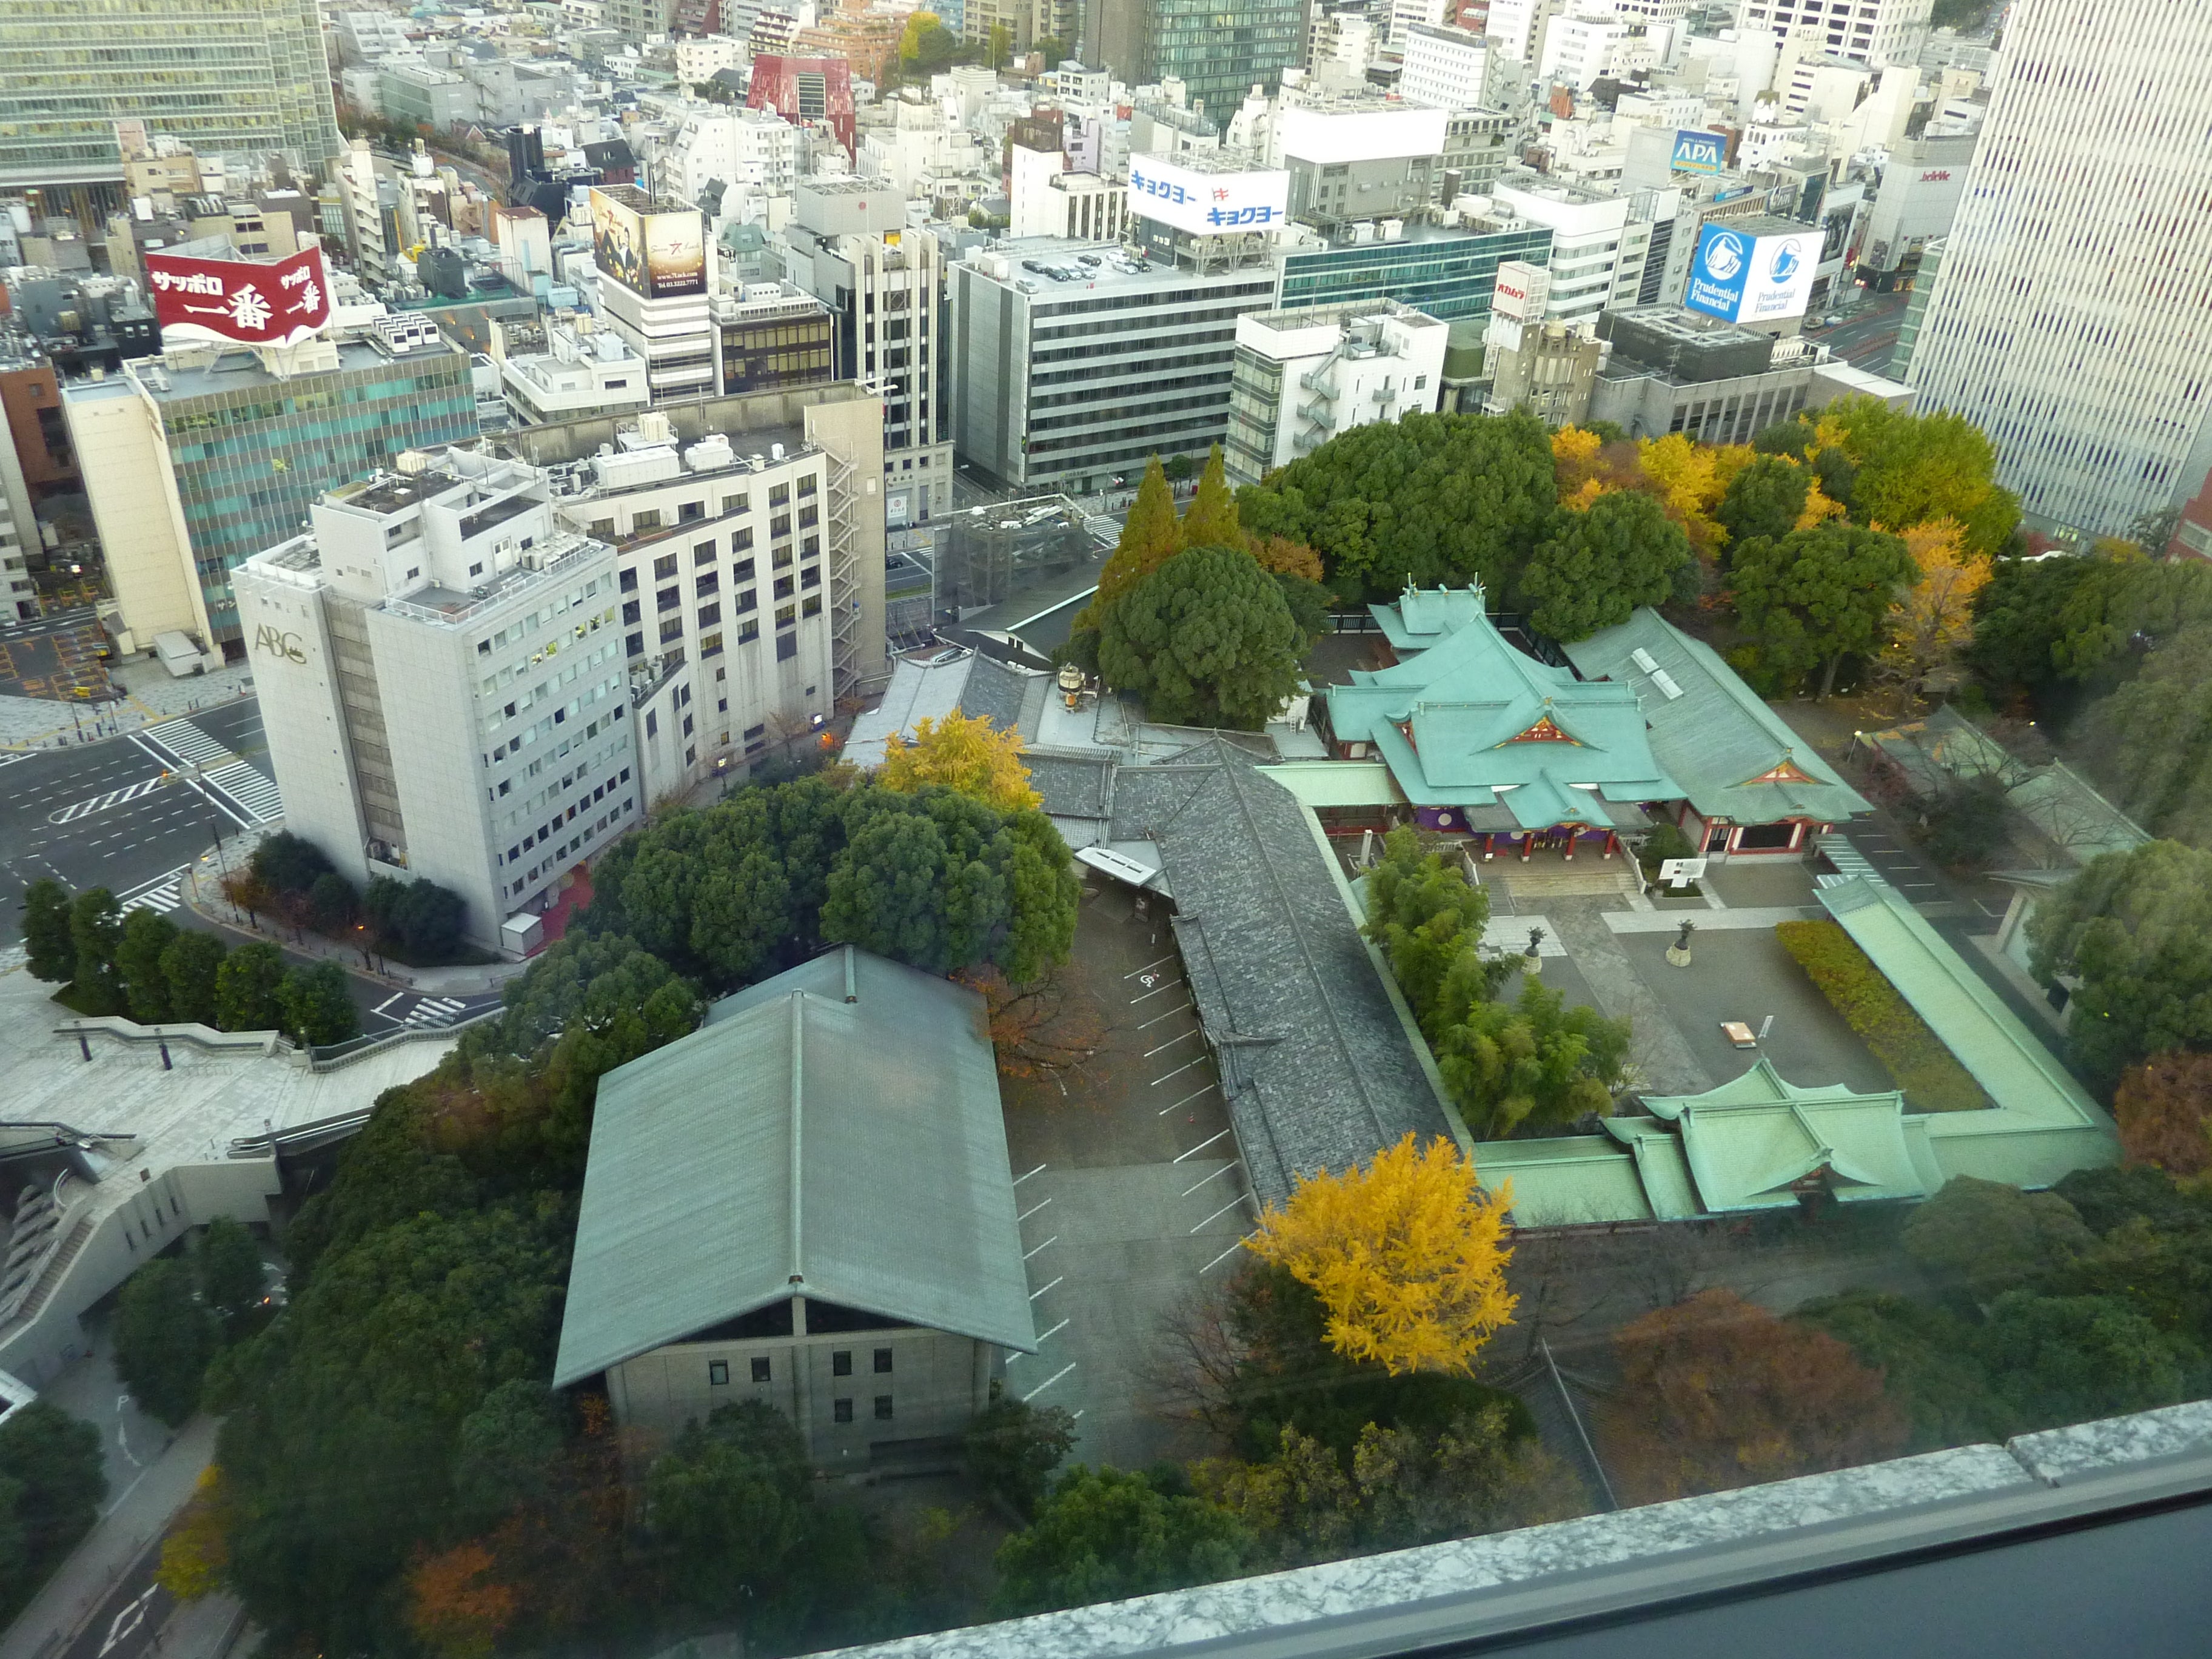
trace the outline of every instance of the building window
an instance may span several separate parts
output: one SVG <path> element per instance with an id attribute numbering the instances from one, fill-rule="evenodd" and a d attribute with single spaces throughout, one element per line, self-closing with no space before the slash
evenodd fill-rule
<path id="1" fill-rule="evenodd" d="M 681 615 L 665 619 L 661 623 L 659 635 L 662 644 L 671 643 L 680 640 L 684 632 L 684 625 Z"/>
<path id="2" fill-rule="evenodd" d="M 657 610 L 664 612 L 677 609 L 680 605 L 680 590 L 674 586 L 659 590 L 657 596 Z"/>
<path id="3" fill-rule="evenodd" d="M 872 1352 L 872 1368 L 875 1374 L 890 1374 L 893 1370 L 893 1351 L 889 1348 L 877 1348 Z"/>
<path id="4" fill-rule="evenodd" d="M 803 499 L 815 495 L 817 491 L 818 479 L 814 475 L 808 475 L 798 480 L 797 489 L 799 496 Z"/>
<path id="5" fill-rule="evenodd" d="M 702 598 L 715 593 L 719 587 L 719 572 L 708 571 L 696 577 L 695 586 L 696 594 Z"/>
<path id="6" fill-rule="evenodd" d="M 776 660 L 781 661 L 793 659 L 797 653 L 797 637 L 795 633 L 786 633 L 778 635 L 776 643 Z"/>
<path id="7" fill-rule="evenodd" d="M 778 538 L 791 536 L 793 527 L 790 515 L 786 514 L 772 517 L 770 526 L 771 536 Z"/>
<path id="8" fill-rule="evenodd" d="M 659 528 L 661 525 L 661 514 L 658 508 L 637 511 L 633 514 L 631 521 L 631 534 L 636 534 Z"/>
<path id="9" fill-rule="evenodd" d="M 644 653 L 643 636 L 641 632 L 634 632 L 626 636 L 626 654 L 629 656 L 639 656 Z"/>
<path id="10" fill-rule="evenodd" d="M 721 511 L 725 515 L 748 511 L 750 507 L 749 494 L 738 494 L 722 497 Z"/>
<path id="11" fill-rule="evenodd" d="M 854 1401 L 848 1398 L 839 1398 L 833 1401 L 833 1421 L 837 1424 L 851 1424 L 854 1419 Z"/>
<path id="12" fill-rule="evenodd" d="M 810 505 L 799 509 L 798 519 L 799 528 L 811 527 L 818 523 L 818 507 Z"/>
<path id="13" fill-rule="evenodd" d="M 811 617 L 820 614 L 822 607 L 822 599 L 819 594 L 806 596 L 802 604 L 802 615 Z"/>
<path id="14" fill-rule="evenodd" d="M 755 562 L 750 558 L 735 562 L 732 568 L 732 583 L 749 581 L 754 579 L 756 572 Z"/>
<path id="15" fill-rule="evenodd" d="M 720 630 L 702 635 L 699 642 L 699 652 L 702 659 L 719 654 L 723 649 L 723 637 Z"/>
<path id="16" fill-rule="evenodd" d="M 750 527 L 741 527 L 732 533 L 731 547 L 733 553 L 744 551 L 753 545 L 753 532 Z"/>
<path id="17" fill-rule="evenodd" d="M 756 1383 L 765 1383 L 771 1381 L 771 1360 L 764 1357 L 757 1357 L 750 1359 L 750 1380 Z"/>
<path id="18" fill-rule="evenodd" d="M 873 1413 L 876 1420 L 890 1420 L 893 1417 L 893 1395 L 874 1395 L 873 1405 Z"/>
<path id="19" fill-rule="evenodd" d="M 723 1360 L 708 1361 L 708 1371 L 710 1386 L 727 1385 L 729 1380 L 729 1367 L 727 1362 Z"/>
<path id="20" fill-rule="evenodd" d="M 639 601 L 633 599 L 624 603 L 622 608 L 621 619 L 624 624 L 636 624 L 641 620 L 641 605 Z"/>
<path id="21" fill-rule="evenodd" d="M 810 536 L 804 538 L 801 545 L 804 556 L 810 558 L 818 556 L 820 550 L 820 538 L 817 536 Z"/>
<path id="22" fill-rule="evenodd" d="M 774 586 L 774 596 L 777 599 L 787 599 L 792 597 L 794 592 L 794 579 L 788 575 L 776 579 Z"/>
<path id="23" fill-rule="evenodd" d="M 715 542 L 711 539 L 694 545 L 695 565 L 710 565 L 716 557 L 717 549 Z"/>
<path id="24" fill-rule="evenodd" d="M 803 573 L 801 586 L 807 588 L 813 588 L 820 586 L 821 577 L 821 568 L 818 564 L 807 567 Z"/>
<path id="25" fill-rule="evenodd" d="M 769 495 L 769 505 L 773 507 L 787 505 L 790 498 L 790 489 L 787 483 L 780 483 L 771 487 Z"/>
<path id="26" fill-rule="evenodd" d="M 703 501 L 692 501 L 680 504 L 678 510 L 678 522 L 689 522 L 698 520 L 705 516 L 706 508 Z"/>
<path id="27" fill-rule="evenodd" d="M 748 620 L 739 624 L 737 642 L 742 644 L 758 639 L 759 625 L 757 620 Z"/>
<path id="28" fill-rule="evenodd" d="M 720 608 L 719 603 L 710 603 L 699 606 L 696 617 L 696 624 L 702 628 L 716 625 L 720 620 Z"/>
<path id="29" fill-rule="evenodd" d="M 620 591 L 626 592 L 636 592 L 637 587 L 637 574 L 635 569 L 626 568 L 620 571 L 619 580 Z"/>
<path id="30" fill-rule="evenodd" d="M 654 574 L 656 581 L 672 579 L 678 572 L 678 556 L 672 553 L 657 557 L 654 565 Z"/>
<path id="31" fill-rule="evenodd" d="M 749 612 L 757 608 L 757 588 L 747 588 L 733 599 L 733 610 L 738 613 Z"/>
<path id="32" fill-rule="evenodd" d="M 836 1376 L 846 1376 L 853 1374 L 853 1355 L 851 1351 L 832 1351 L 832 1374 Z"/>

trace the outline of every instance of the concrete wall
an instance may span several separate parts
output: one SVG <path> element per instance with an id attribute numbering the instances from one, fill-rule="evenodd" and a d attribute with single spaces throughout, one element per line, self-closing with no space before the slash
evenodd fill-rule
<path id="1" fill-rule="evenodd" d="M 775 1407 L 798 1425 L 817 1464 L 831 1472 L 866 1470 L 873 1446 L 958 1435 L 988 1402 L 990 1381 L 1003 1370 L 998 1349 L 971 1339 L 917 1328 L 817 1335 L 672 1344 L 618 1365 L 608 1371 L 609 1391 L 619 1421 L 654 1436 L 674 1437 L 689 1421 L 703 1420 L 718 1407 L 757 1398 Z M 878 1397 L 890 1398 L 893 1415 L 886 1420 L 875 1415 Z M 892 1359 L 888 1373 L 875 1370 L 876 1354 L 887 1349 Z M 836 1421 L 838 1400 L 851 1402 L 851 1422 Z M 768 1381 L 752 1381 L 754 1360 L 767 1362 Z M 839 1354 L 849 1356 L 850 1375 L 835 1374 Z M 713 1382 L 715 1365 L 726 1365 L 727 1382 Z"/>
<path id="2" fill-rule="evenodd" d="M 874 398 L 806 405 L 804 419 L 805 435 L 849 467 L 854 529 L 852 587 L 834 596 L 838 604 L 859 605 L 851 635 L 858 647 L 852 670 L 863 689 L 880 684 L 889 672 L 884 628 L 884 574 L 886 538 L 883 489 L 884 446 L 882 404 Z M 824 516 L 835 510 L 834 496 L 825 493 Z M 829 525 L 823 525 L 825 550 L 831 551 Z"/>
<path id="3" fill-rule="evenodd" d="M 102 390 L 96 395 L 67 398 L 69 423 L 125 627 L 138 648 L 149 647 L 156 634 L 173 629 L 185 632 L 206 646 L 211 636 L 159 418 L 149 400 L 131 389 Z"/>

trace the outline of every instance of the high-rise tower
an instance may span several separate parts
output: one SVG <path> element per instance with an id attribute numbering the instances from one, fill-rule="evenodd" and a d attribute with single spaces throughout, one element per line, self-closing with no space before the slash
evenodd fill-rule
<path id="1" fill-rule="evenodd" d="M 2015 9 L 1966 194 L 1951 230 L 1906 377 L 1921 390 L 1920 407 L 1951 409 L 1980 425 L 1998 447 L 2001 477 L 2038 520 L 2091 534 L 2125 534 L 2135 518 L 2195 488 L 2212 459 L 2207 397 L 2212 367 L 2212 35 L 2195 0 L 2025 0 Z"/>

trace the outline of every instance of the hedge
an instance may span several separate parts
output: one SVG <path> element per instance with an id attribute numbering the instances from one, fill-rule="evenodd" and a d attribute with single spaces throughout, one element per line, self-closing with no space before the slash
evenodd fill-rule
<path id="1" fill-rule="evenodd" d="M 1791 921 L 1777 925 L 1777 938 L 1854 1031 L 1864 1041 L 1904 1092 L 1910 1109 L 1925 1112 L 1982 1109 L 1989 1103 L 1976 1082 L 1844 929 L 1833 921 Z"/>

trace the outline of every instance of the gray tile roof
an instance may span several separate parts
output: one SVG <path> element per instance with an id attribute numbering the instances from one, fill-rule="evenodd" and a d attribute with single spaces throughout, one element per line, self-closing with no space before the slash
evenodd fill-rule
<path id="1" fill-rule="evenodd" d="M 566 1387 L 624 1360 L 803 1291 L 813 1298 L 1027 1352 L 1036 1343 L 994 1063 L 980 997 L 964 988 L 846 946 L 715 1004 L 701 1030 L 608 1073 L 600 1082 L 554 1381 Z"/>
<path id="2" fill-rule="evenodd" d="M 1043 799 L 1043 809 L 1049 816 L 1103 820 L 1111 815 L 1115 762 L 1105 750 L 1085 753 L 1028 749 L 1021 757 L 1030 770 L 1031 785 Z"/>
<path id="3" fill-rule="evenodd" d="M 1113 781 L 1113 837 L 1158 846 L 1178 909 L 1173 923 L 1206 1034 L 1218 1055 L 1233 1125 L 1254 1192 L 1265 1202 L 1281 1202 L 1297 1175 L 1362 1163 L 1410 1131 L 1424 1139 L 1449 1133 L 1443 1112 L 1394 1012 L 1305 809 L 1237 745 L 1212 738 L 1160 764 L 1116 769 Z"/>
<path id="4" fill-rule="evenodd" d="M 1018 727 L 1024 696 L 1038 676 L 1016 669 L 979 653 L 971 661 L 967 679 L 959 696 L 959 710 L 966 718 L 987 717 L 999 731 L 1013 731 Z"/>

